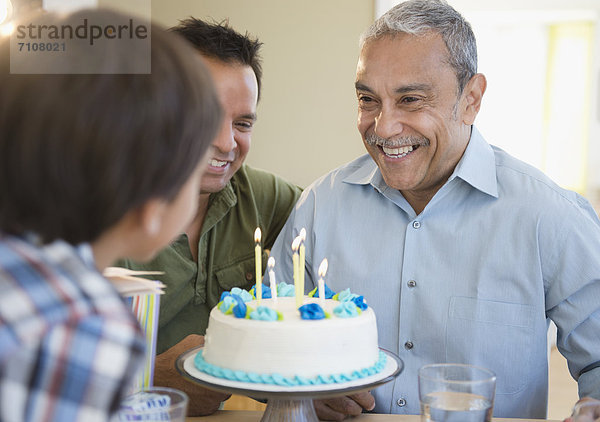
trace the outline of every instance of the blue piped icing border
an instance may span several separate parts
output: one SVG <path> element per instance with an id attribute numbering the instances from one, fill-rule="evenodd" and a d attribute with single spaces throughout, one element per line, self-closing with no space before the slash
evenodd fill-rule
<path id="1" fill-rule="evenodd" d="M 206 362 L 203 357 L 201 349 L 196 355 L 194 359 L 194 363 L 197 369 L 212 376 L 233 381 L 252 383 L 271 384 L 289 387 L 298 386 L 343 383 L 367 377 L 381 372 L 386 365 L 387 355 L 380 350 L 378 360 L 373 366 L 348 373 L 325 375 L 318 375 L 312 378 L 308 378 L 299 376 L 287 377 L 277 374 L 260 374 L 242 371 L 234 371 L 230 369 L 219 367 Z"/>

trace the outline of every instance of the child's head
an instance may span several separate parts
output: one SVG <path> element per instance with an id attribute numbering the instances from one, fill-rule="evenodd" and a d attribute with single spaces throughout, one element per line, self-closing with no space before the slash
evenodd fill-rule
<path id="1" fill-rule="evenodd" d="M 131 213 L 153 200 L 171 204 L 185 185 L 190 189 L 195 189 L 189 177 L 195 177 L 216 132 L 221 118 L 221 111 L 209 74 L 195 51 L 176 35 L 171 34 L 156 26 L 148 24 L 151 34 L 150 51 L 129 51 L 109 46 L 102 49 L 82 49 L 79 59 L 104 63 L 108 70 L 143 60 L 151 53 L 151 74 L 45 74 L 25 75 L 8 73 L 8 40 L 2 40 L 2 67 L 0 77 L 0 231 L 13 234 L 36 233 L 45 243 L 59 238 L 72 243 L 93 242 Z M 76 22 L 93 15 L 104 14 L 111 22 L 127 24 L 129 18 L 113 12 L 103 11 L 84 11 L 63 19 Z"/>

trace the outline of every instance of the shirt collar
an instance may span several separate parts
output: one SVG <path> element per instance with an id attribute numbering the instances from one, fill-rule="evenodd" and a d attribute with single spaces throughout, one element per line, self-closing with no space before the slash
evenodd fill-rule
<path id="1" fill-rule="evenodd" d="M 221 191 L 219 191 L 210 195 L 210 203 L 213 204 L 222 202 L 227 208 L 233 207 L 237 202 L 237 197 L 234 191 L 233 185 L 232 184 L 232 180 L 230 180 Z"/>
<path id="2" fill-rule="evenodd" d="M 457 177 L 463 180 L 475 188 L 493 197 L 498 197 L 495 156 L 491 147 L 485 140 L 478 130 L 473 126 L 470 140 L 462 157 L 450 178 L 450 180 Z"/>
<path id="3" fill-rule="evenodd" d="M 225 186 L 223 189 L 215 193 L 210 193 L 208 209 L 203 224 L 202 223 L 201 236 L 202 236 L 216 225 L 229 211 L 237 202 L 237 197 L 233 185 L 233 177 Z"/>
<path id="4" fill-rule="evenodd" d="M 378 188 L 378 181 L 385 183 L 378 167 L 372 158 L 367 154 L 365 154 L 356 165 L 353 171 L 350 172 L 344 177 L 343 182 L 353 184 L 366 185 L 370 184 Z"/>
<path id="5" fill-rule="evenodd" d="M 82 243 L 74 247 L 77 253 L 86 264 L 88 266 L 91 268 L 95 268 L 95 261 L 93 253 L 93 249 L 89 243 Z"/>
<path id="6" fill-rule="evenodd" d="M 491 147 L 476 128 L 472 126 L 471 138 L 463 155 L 450 178 L 451 180 L 457 177 L 463 180 L 475 188 L 493 197 L 498 197 L 498 192 L 496 176 L 495 156 Z M 375 162 L 366 154 L 367 159 L 361 166 L 356 166 L 355 170 L 346 176 L 343 181 L 352 184 L 356 184 L 365 185 L 370 184 L 381 192 L 384 192 L 388 188 L 378 167 Z"/>

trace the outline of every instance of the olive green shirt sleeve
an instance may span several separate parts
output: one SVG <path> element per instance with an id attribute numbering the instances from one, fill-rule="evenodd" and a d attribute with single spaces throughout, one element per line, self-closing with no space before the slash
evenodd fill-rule
<path id="1" fill-rule="evenodd" d="M 204 334 L 208 321 L 209 312 L 218 302 L 222 292 L 235 287 L 249 289 L 255 284 L 254 233 L 257 226 L 261 228 L 263 240 L 263 249 L 262 269 L 264 274 L 268 253 L 300 195 L 301 189 L 270 173 L 243 165 L 223 190 L 211 195 L 207 212 L 200 235 L 196 260 L 191 255 L 187 236 L 183 234 L 148 263 L 138 263 L 127 260 L 120 261 L 118 265 L 137 270 L 152 270 L 165 271 L 164 275 L 154 277 L 166 285 L 165 294 L 160 297 L 160 305 L 157 353 L 161 353 L 190 334 Z"/>

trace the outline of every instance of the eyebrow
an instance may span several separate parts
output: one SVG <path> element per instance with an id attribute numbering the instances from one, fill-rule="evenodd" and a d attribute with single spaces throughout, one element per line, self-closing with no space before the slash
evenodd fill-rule
<path id="1" fill-rule="evenodd" d="M 254 121 L 258 120 L 257 119 L 257 114 L 255 113 L 248 113 L 250 114 L 245 114 L 240 116 L 240 118 L 244 119 L 248 119 Z"/>
<path id="2" fill-rule="evenodd" d="M 367 86 L 358 81 L 356 82 L 355 83 L 355 89 L 357 90 L 369 92 L 372 92 L 372 90 Z"/>
<path id="3" fill-rule="evenodd" d="M 419 91 L 431 91 L 431 85 L 423 83 L 414 83 L 416 84 L 411 84 L 399 87 L 394 90 L 394 93 L 398 94 L 402 94 L 410 92 Z M 355 85 L 356 90 L 365 91 L 370 93 L 374 93 L 372 89 L 362 83 L 357 81 Z"/>

